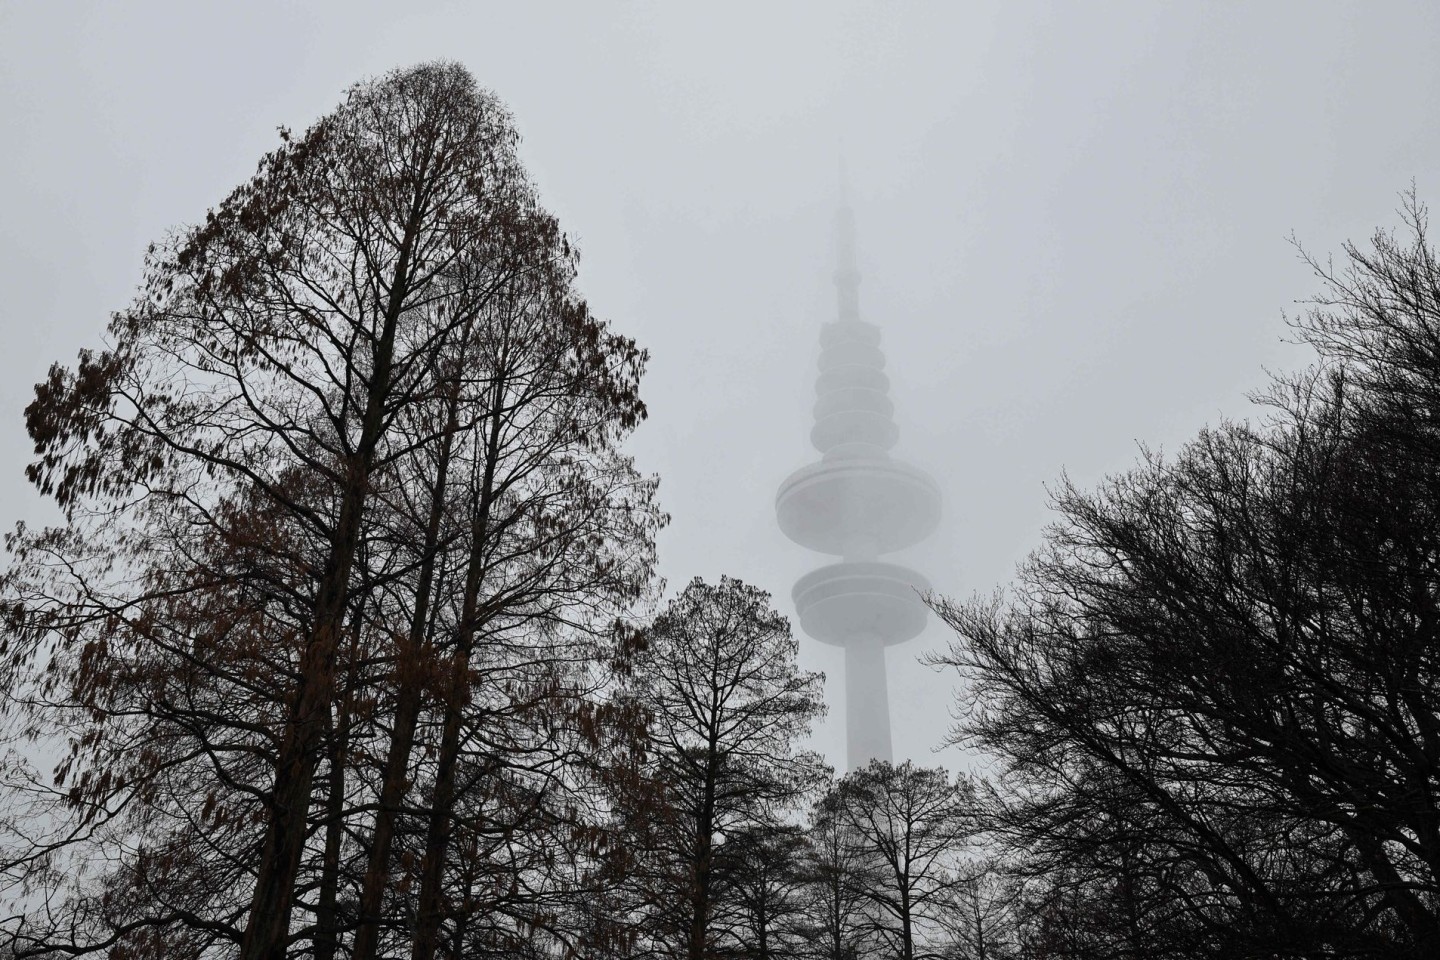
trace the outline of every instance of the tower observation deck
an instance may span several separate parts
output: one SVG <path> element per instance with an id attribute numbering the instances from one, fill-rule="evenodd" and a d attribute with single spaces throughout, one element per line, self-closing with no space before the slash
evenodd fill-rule
<path id="1" fill-rule="evenodd" d="M 791 540 L 810 549 L 841 558 L 802 577 L 792 590 L 803 631 L 813 638 L 845 649 L 847 764 L 854 771 L 873 759 L 892 760 L 885 648 L 911 639 L 923 630 L 929 613 L 916 593 L 930 588 L 919 572 L 879 558 L 918 543 L 937 529 L 940 515 L 940 492 L 934 481 L 920 469 L 890 457 L 898 436 L 877 326 L 860 320 L 852 211 L 843 203 L 838 216 L 837 320 L 823 325 L 811 440 L 821 459 L 792 473 L 778 488 L 776 507 L 779 527 Z"/>

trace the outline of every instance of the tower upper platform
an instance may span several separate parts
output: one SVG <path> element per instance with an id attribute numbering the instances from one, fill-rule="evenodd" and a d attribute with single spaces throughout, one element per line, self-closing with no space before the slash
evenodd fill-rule
<path id="1" fill-rule="evenodd" d="M 937 529 L 940 516 L 940 492 L 934 481 L 922 470 L 891 458 L 888 452 L 898 439 L 878 327 L 852 318 L 823 325 L 811 440 L 823 459 L 791 474 L 781 485 L 775 501 L 780 528 L 791 540 L 816 551 L 855 559 L 869 559 L 913 545 Z"/>

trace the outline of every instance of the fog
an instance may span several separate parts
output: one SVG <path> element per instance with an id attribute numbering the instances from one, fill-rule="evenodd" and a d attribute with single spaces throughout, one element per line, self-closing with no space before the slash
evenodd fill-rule
<path id="1" fill-rule="evenodd" d="M 651 415 L 629 446 L 643 471 L 660 474 L 662 503 L 674 519 L 660 540 L 662 571 L 673 593 L 693 576 L 733 575 L 769 590 L 788 613 L 792 583 L 824 559 L 788 541 L 775 525 L 776 486 L 815 455 L 808 443 L 820 323 L 835 319 L 833 229 L 843 155 L 856 227 L 862 316 L 881 328 L 900 438 L 894 454 L 929 471 L 944 494 L 940 532 L 898 556 L 949 596 L 985 595 L 1006 583 L 1047 524 L 1046 487 L 1065 474 L 1085 486 L 1134 463 L 1140 445 L 1172 451 L 1206 423 L 1252 415 L 1245 393 L 1308 357 L 1286 341 L 1285 315 L 1319 288 L 1288 238 L 1322 255 L 1396 221 L 1397 194 L 1414 181 L 1422 200 L 1440 200 L 1440 65 L 1434 56 L 1440 12 L 1433 4 L 881 4 L 816 3 L 739 5 L 617 4 L 23 4 L 0 5 L 0 274 L 6 348 L 0 358 L 0 521 L 49 517 L 21 474 L 30 452 L 20 413 L 49 364 L 99 342 L 107 316 L 133 294 L 146 244 L 203 213 L 249 175 L 281 125 L 300 129 L 334 106 L 352 81 L 437 57 L 460 61 L 512 108 L 540 194 L 583 250 L 581 285 L 594 310 L 652 352 L 644 391 Z M 946 733 L 956 680 L 914 660 L 951 640 L 934 620 L 919 638 L 887 651 L 895 755 L 960 765 L 958 752 L 933 753 Z M 803 663 L 828 672 L 833 707 L 814 744 L 843 767 L 842 650 L 804 641 Z"/>

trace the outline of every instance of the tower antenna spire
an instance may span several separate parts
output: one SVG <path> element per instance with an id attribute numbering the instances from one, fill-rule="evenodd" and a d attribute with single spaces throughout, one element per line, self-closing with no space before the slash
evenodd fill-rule
<path id="1" fill-rule="evenodd" d="M 849 186 L 846 160 L 842 149 L 839 159 L 839 204 L 836 216 L 836 271 L 834 277 L 837 290 L 839 320 L 854 322 L 859 322 L 859 306 L 858 299 L 860 276 L 858 268 L 855 239 L 854 216 L 849 200 Z"/>

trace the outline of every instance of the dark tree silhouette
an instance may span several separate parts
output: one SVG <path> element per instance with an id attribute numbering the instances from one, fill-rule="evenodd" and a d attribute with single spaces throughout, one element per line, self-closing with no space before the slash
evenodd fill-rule
<path id="1" fill-rule="evenodd" d="M 1021 887 L 1002 864 L 978 859 L 965 865 L 951 887 L 949 901 L 941 913 L 942 922 L 949 945 L 943 954 L 950 960 L 1009 960 L 1016 952 L 1017 902 Z"/>
<path id="2" fill-rule="evenodd" d="M 872 862 L 861 845 L 858 836 L 835 803 L 822 800 L 812 809 L 806 844 L 796 868 L 806 884 L 806 909 L 800 923 L 800 932 L 810 945 L 806 956 L 831 960 L 858 960 L 869 955 L 874 941 L 868 892 L 872 884 Z"/>
<path id="3" fill-rule="evenodd" d="M 1327 290 L 1295 328 L 1321 354 L 1318 367 L 1263 394 L 1268 419 L 1207 430 L 1170 461 L 1156 456 L 1090 494 L 1064 484 L 1055 498 L 1060 520 L 1008 599 L 937 607 L 961 637 L 944 659 L 965 674 L 967 708 L 956 737 L 1001 757 L 1009 793 L 997 825 L 1033 872 L 1050 876 L 1049 913 L 1035 921 L 1057 933 L 1049 955 L 1095 956 L 1106 945 L 1124 955 L 1429 957 L 1440 951 L 1440 614 L 1440 267 L 1427 240 L 1425 214 L 1411 196 L 1406 207 L 1410 238 L 1380 233 L 1369 251 L 1350 246 L 1343 272 L 1315 262 Z"/>
<path id="4" fill-rule="evenodd" d="M 825 815 L 844 822 L 863 866 L 863 891 L 870 906 L 870 931 L 881 953 L 905 960 L 943 956 L 946 913 L 953 900 L 955 886 L 973 869 L 967 862 L 967 849 L 977 829 L 973 787 L 963 778 L 952 780 L 943 769 L 917 767 L 908 761 L 898 766 L 884 761 L 872 761 L 868 767 L 846 774 L 821 804 Z"/>
<path id="5" fill-rule="evenodd" d="M 727 836 L 715 854 L 716 872 L 721 881 L 717 895 L 728 923 L 728 939 L 732 944 L 725 953 L 755 960 L 775 960 L 807 954 L 802 918 L 808 908 L 805 876 L 801 868 L 802 856 L 807 841 L 803 829 L 792 824 L 759 824 Z"/>
<path id="6" fill-rule="evenodd" d="M 628 696 L 648 720 L 648 755 L 637 777 L 615 798 L 630 854 L 624 871 L 642 933 L 640 949 L 698 960 L 712 955 L 726 924 L 714 923 L 723 885 L 715 842 L 773 823 L 821 781 L 826 771 L 816 756 L 797 752 L 798 742 L 823 710 L 820 675 L 796 670 L 796 645 L 786 620 L 770 608 L 768 594 L 726 577 L 716 586 L 695 579 L 668 605 L 647 632 L 631 673 Z"/>

